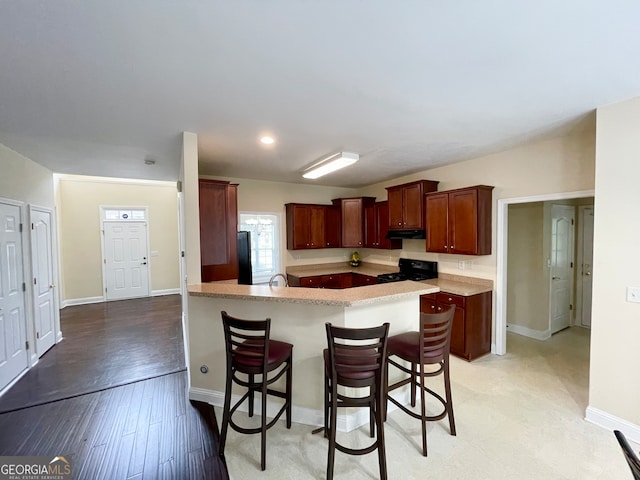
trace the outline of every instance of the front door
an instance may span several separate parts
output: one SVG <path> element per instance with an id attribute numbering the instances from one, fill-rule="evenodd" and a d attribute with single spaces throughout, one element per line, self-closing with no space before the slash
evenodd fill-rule
<path id="1" fill-rule="evenodd" d="M 572 304 L 574 248 L 573 250 L 575 208 L 571 206 L 553 204 L 551 208 L 551 241 L 550 264 L 550 333 L 552 334 L 570 326 Z"/>
<path id="2" fill-rule="evenodd" d="M 31 226 L 31 236 L 34 301 L 34 311 L 36 334 L 36 351 L 39 358 L 55 344 L 56 334 L 56 320 L 57 310 L 55 306 L 54 289 L 55 285 L 54 268 L 52 218 L 52 212 L 47 210 L 31 208 L 30 212 Z"/>
<path id="3" fill-rule="evenodd" d="M 26 326 L 23 281 L 22 246 L 20 229 L 21 219 L 20 206 L 6 203 L 0 203 L 0 391 L 28 367 L 28 357 L 26 347 Z"/>
<path id="4" fill-rule="evenodd" d="M 147 228 L 146 222 L 129 221 L 117 222 L 104 221 L 104 230 L 105 276 L 106 300 L 115 300 L 149 296 L 148 261 Z"/>

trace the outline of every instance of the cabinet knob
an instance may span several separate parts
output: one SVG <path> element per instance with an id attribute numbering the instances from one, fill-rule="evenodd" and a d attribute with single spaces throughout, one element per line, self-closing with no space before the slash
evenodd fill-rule
<path id="1" fill-rule="evenodd" d="M 454 246 L 452 245 L 448 248 L 453 249 L 454 249 Z"/>
<path id="2" fill-rule="evenodd" d="M 448 301 L 452 301 L 452 298 L 450 297 L 449 296 Z"/>

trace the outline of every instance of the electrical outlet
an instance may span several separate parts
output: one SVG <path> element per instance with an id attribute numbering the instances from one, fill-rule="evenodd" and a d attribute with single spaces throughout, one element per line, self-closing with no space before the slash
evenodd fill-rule
<path id="1" fill-rule="evenodd" d="M 634 287 L 628 286 L 627 289 L 627 302 L 636 303 L 640 303 L 640 287 Z"/>
<path id="2" fill-rule="evenodd" d="M 458 262 L 458 269 L 461 270 L 465 270 L 466 266 L 466 262 L 461 260 L 459 261 Z"/>

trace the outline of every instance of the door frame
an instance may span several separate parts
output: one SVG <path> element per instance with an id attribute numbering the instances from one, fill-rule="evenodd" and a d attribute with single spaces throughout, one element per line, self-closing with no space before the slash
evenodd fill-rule
<path id="1" fill-rule="evenodd" d="M 497 230 L 496 237 L 496 280 L 495 303 L 496 307 L 495 320 L 495 343 L 492 348 L 492 353 L 502 355 L 506 354 L 507 334 L 507 300 L 508 232 L 508 207 L 512 204 L 551 201 L 590 197 L 594 197 L 595 204 L 595 190 L 590 190 L 559 193 L 554 193 L 522 197 L 498 199 L 496 217 Z"/>
<path id="2" fill-rule="evenodd" d="M 144 206 L 111 206 L 100 205 L 100 227 L 101 249 L 102 260 L 101 264 L 102 278 L 102 297 L 104 302 L 108 301 L 105 293 L 107 287 L 106 266 L 105 243 L 105 232 L 104 223 L 127 223 L 129 220 L 107 220 L 105 217 L 105 211 L 110 209 L 127 210 L 144 210 L 145 214 L 145 220 L 131 220 L 131 222 L 143 222 L 145 225 L 147 253 L 147 267 L 148 297 L 152 297 L 151 280 L 151 255 L 149 233 L 150 228 L 148 215 L 149 211 L 148 207 Z M 145 298 L 143 297 L 134 297 L 137 298 Z"/>
<path id="3" fill-rule="evenodd" d="M 60 317 L 60 299 L 59 276 L 59 265 L 57 235 L 57 213 L 55 208 L 51 208 L 34 205 L 29 205 L 29 224 L 33 223 L 32 212 L 36 211 L 49 214 L 51 221 L 51 248 L 52 276 L 56 284 L 54 284 L 54 291 L 52 296 L 54 304 L 54 312 L 55 344 L 59 343 L 63 338 L 61 330 Z M 29 229 L 29 243 L 30 247 L 29 252 L 30 269 L 31 279 L 34 275 L 34 267 L 32 261 L 33 257 L 33 253 L 31 249 L 32 241 L 31 229 Z M 35 293 L 32 297 L 32 308 L 35 309 Z M 33 314 L 33 326 L 35 331 L 35 310 L 32 310 Z M 39 357 L 39 351 L 35 353 Z M 34 348 L 36 344 L 34 337 Z"/>

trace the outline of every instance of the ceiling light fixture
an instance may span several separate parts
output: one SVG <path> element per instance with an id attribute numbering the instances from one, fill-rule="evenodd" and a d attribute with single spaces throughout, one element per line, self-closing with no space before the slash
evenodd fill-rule
<path id="1" fill-rule="evenodd" d="M 270 145 L 274 143 L 275 141 L 275 139 L 273 137 L 269 136 L 263 136 L 260 140 L 260 142 L 266 145 Z"/>
<path id="2" fill-rule="evenodd" d="M 323 159 L 311 166 L 303 172 L 303 178 L 315 179 L 345 167 L 353 164 L 359 160 L 359 154 L 347 152 L 339 152 Z"/>

